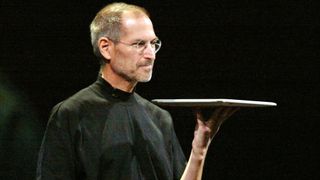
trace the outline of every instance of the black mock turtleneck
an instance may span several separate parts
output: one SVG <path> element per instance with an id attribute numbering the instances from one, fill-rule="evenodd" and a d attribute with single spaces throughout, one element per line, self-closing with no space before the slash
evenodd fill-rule
<path id="1" fill-rule="evenodd" d="M 80 91 L 66 100 L 58 104 L 53 109 L 47 127 L 41 148 L 39 156 L 37 175 L 38 179 L 86 179 L 90 180 L 103 179 L 114 180 L 129 179 L 156 179 L 160 180 L 179 179 L 183 172 L 185 165 L 185 158 L 174 131 L 172 120 L 168 112 L 147 101 L 136 93 L 128 93 L 114 88 L 102 78 L 98 77 L 97 81 L 90 86 Z"/>

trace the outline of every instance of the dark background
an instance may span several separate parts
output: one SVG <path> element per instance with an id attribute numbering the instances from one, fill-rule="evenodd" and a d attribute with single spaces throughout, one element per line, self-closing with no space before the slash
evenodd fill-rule
<path id="1" fill-rule="evenodd" d="M 195 2 L 161 1 L 126 1 L 143 6 L 150 11 L 156 32 L 164 44 L 158 54 L 152 82 L 138 85 L 137 92 L 148 99 L 161 98 L 232 98 L 273 101 L 279 103 L 277 108 L 243 109 L 226 122 L 212 144 L 206 160 L 204 179 L 319 179 L 317 168 L 319 164 L 319 156 L 316 145 L 319 140 L 316 123 L 319 119 L 319 90 L 317 86 L 319 82 L 319 18 L 319 8 L 314 1 L 238 1 L 234 0 L 212 1 L 208 0 Z M 1 0 L 0 20 L 0 61 L 1 79 L 5 78 L 28 105 L 35 115 L 33 120 L 19 120 L 27 124 L 33 122 L 31 128 L 39 134 L 33 141 L 33 150 L 21 154 L 2 157 L 1 167 L 4 179 L 32 179 L 35 172 L 37 150 L 43 134 L 50 110 L 55 104 L 95 81 L 99 67 L 98 62 L 93 55 L 89 34 L 89 25 L 96 12 L 110 1 L 74 0 L 67 1 L 57 0 L 33 2 L 13 0 Z M 194 125 L 193 115 L 190 109 L 177 108 L 168 110 L 172 113 L 177 134 L 187 157 L 190 151 Z M 1 153 L 8 154 L 8 146 L 2 142 Z M 12 130 L 13 135 L 17 128 Z"/>

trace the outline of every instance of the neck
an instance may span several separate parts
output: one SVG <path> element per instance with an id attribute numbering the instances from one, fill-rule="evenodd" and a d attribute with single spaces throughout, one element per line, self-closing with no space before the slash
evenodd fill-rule
<path id="1" fill-rule="evenodd" d="M 132 82 L 127 80 L 113 72 L 110 68 L 109 69 L 107 64 L 101 71 L 101 75 L 103 79 L 107 81 L 112 87 L 119 89 L 126 92 L 130 92 L 131 93 L 134 89 L 137 84 L 137 82 Z"/>

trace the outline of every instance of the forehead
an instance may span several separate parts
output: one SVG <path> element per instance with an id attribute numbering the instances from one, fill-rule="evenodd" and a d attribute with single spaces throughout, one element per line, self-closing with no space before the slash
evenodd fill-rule
<path id="1" fill-rule="evenodd" d="M 130 38 L 130 39 L 134 38 L 138 39 L 147 38 L 155 38 L 155 34 L 154 32 L 153 25 L 149 17 L 144 14 L 140 13 L 125 12 L 122 16 L 121 29 L 121 34 L 122 38 Z"/>

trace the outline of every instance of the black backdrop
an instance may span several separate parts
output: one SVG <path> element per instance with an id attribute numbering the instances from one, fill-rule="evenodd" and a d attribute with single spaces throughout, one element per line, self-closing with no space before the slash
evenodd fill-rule
<path id="1" fill-rule="evenodd" d="M 137 92 L 148 99 L 159 98 L 232 98 L 273 101 L 279 103 L 277 108 L 243 109 L 226 122 L 211 146 L 205 166 L 204 179 L 236 179 L 240 178 L 253 179 L 317 179 L 316 166 L 320 160 L 315 146 L 319 139 L 316 123 L 319 119 L 318 107 L 319 101 L 317 86 L 319 79 L 318 63 L 319 57 L 319 33 L 319 20 L 317 4 L 311 1 L 292 2 L 288 1 L 210 1 L 196 2 L 160 1 L 156 2 L 128 1 L 145 7 L 150 11 L 157 35 L 163 42 L 163 46 L 158 54 L 152 82 L 138 85 Z M 42 136 L 51 107 L 96 80 L 98 68 L 98 63 L 92 53 L 89 35 L 89 25 L 95 13 L 109 1 L 68 1 L 56 0 L 36 2 L 1 0 L 1 19 L 0 29 L 1 45 L 1 64 L 0 69 L 11 83 L 27 100 L 38 116 L 41 136 Z M 176 131 L 186 155 L 189 155 L 194 125 L 192 112 L 188 109 L 168 109 L 173 115 Z M 35 167 L 35 157 L 32 162 L 28 166 Z M 19 162 L 23 157 L 17 156 L 15 161 Z M 25 178 L 31 178 L 29 173 Z"/>

